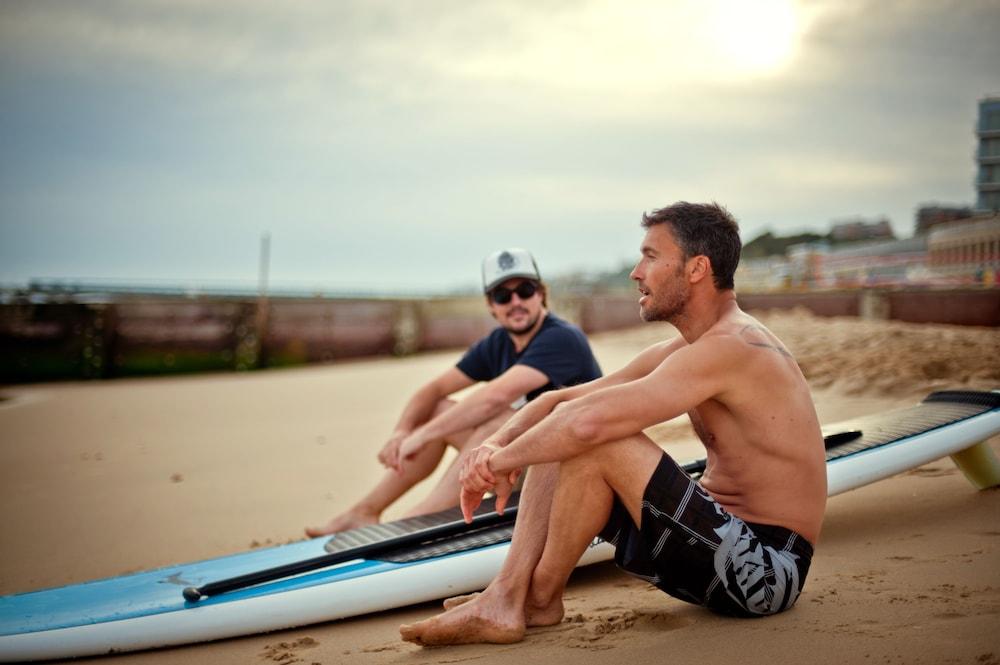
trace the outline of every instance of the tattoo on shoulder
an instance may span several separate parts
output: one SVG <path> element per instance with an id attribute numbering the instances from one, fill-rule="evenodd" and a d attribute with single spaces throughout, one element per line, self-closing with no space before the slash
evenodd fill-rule
<path id="1" fill-rule="evenodd" d="M 747 344 L 758 347 L 769 349 L 789 358 L 793 357 L 783 348 L 773 343 L 764 329 L 759 326 L 748 324 L 740 331 L 740 335 Z"/>

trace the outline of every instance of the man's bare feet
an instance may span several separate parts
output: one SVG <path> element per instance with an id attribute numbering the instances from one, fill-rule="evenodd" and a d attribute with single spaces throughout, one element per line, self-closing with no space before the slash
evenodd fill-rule
<path id="1" fill-rule="evenodd" d="M 536 627 L 549 626 L 558 624 L 562 621 L 564 614 L 564 607 L 561 598 L 544 606 L 539 606 L 527 603 L 525 609 L 525 617 L 526 625 L 530 627 Z"/>
<path id="2" fill-rule="evenodd" d="M 331 519 L 326 525 L 319 527 L 306 527 L 305 532 L 308 537 L 313 538 L 332 534 L 377 523 L 379 522 L 379 515 L 376 513 L 370 513 L 355 509 L 352 509 Z"/>
<path id="3" fill-rule="evenodd" d="M 487 643 L 505 644 L 521 641 L 526 633 L 522 609 L 508 606 L 495 606 L 482 594 L 472 594 L 473 597 L 432 618 L 417 623 L 400 626 L 400 634 L 403 640 L 424 646 L 434 646 L 454 644 Z"/>
<path id="4" fill-rule="evenodd" d="M 560 623 L 564 615 L 564 606 L 560 599 L 544 605 L 535 605 L 530 602 L 525 606 L 525 623 L 527 627 L 538 627 L 554 625 Z M 443 602 L 444 610 L 449 610 L 474 600 L 481 594 L 478 592 L 446 598 Z"/>

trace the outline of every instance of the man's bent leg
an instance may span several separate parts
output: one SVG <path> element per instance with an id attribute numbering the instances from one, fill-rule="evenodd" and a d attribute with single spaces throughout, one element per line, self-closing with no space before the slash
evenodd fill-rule
<path id="1" fill-rule="evenodd" d="M 568 578 L 586 549 L 607 524 L 616 494 L 638 524 L 640 519 L 643 492 L 664 452 L 643 434 L 630 438 L 601 445 L 561 465 L 559 480 L 554 496 L 547 538 L 542 556 L 534 571 L 527 603 L 528 625 L 549 625 L 560 622 L 563 615 L 562 595 Z"/>
<path id="2" fill-rule="evenodd" d="M 378 522 L 383 511 L 416 484 L 427 477 L 436 469 L 444 454 L 447 445 L 445 441 L 438 441 L 427 445 L 405 465 L 402 474 L 390 469 L 385 472 L 377 485 L 349 509 L 333 518 L 322 527 L 307 527 L 305 531 L 308 537 L 327 535 Z M 460 444 L 473 433 L 469 430 L 452 436 L 454 443 Z M 442 400 L 435 412 L 435 416 L 454 405 L 451 400 Z M 452 505 L 457 505 L 458 488 L 456 483 L 454 490 L 456 499 Z"/>
<path id="3" fill-rule="evenodd" d="M 464 453 L 479 445 L 498 430 L 515 412 L 511 409 L 505 409 L 502 413 L 487 421 L 473 430 L 470 434 L 460 439 L 449 441 L 458 451 L 458 455 L 449 466 L 445 473 L 428 495 L 406 513 L 404 517 L 409 517 L 428 514 L 459 505 L 460 487 L 459 478 L 461 457 Z"/>
<path id="4" fill-rule="evenodd" d="M 534 569 L 542 554 L 548 528 L 552 498 L 559 472 L 559 464 L 551 463 L 533 466 L 528 472 L 518 509 L 518 514 L 510 548 L 500 571 L 487 588 L 468 602 L 452 606 L 449 610 L 428 620 L 400 627 L 401 636 L 404 640 L 427 646 L 433 645 L 488 642 L 507 643 L 522 640 L 525 630 L 525 602 Z"/>
<path id="5" fill-rule="evenodd" d="M 523 490 L 512 544 L 500 572 L 484 592 L 461 604 L 453 604 L 444 614 L 416 624 L 400 626 L 403 640 L 425 645 L 520 641 L 527 625 L 546 625 L 559 622 L 562 614 L 561 593 L 569 574 L 592 539 L 605 525 L 614 491 L 639 516 L 643 489 L 663 452 L 646 437 L 634 437 L 625 441 L 608 444 L 565 463 L 538 465 L 530 470 Z"/>

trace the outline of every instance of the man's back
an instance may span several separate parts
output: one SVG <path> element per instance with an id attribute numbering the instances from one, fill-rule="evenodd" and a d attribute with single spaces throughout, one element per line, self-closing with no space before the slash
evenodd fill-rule
<path id="1" fill-rule="evenodd" d="M 723 388 L 716 396 L 703 402 L 690 413 L 694 425 L 708 451 L 708 468 L 700 483 L 724 507 L 751 522 L 780 525 L 796 531 L 814 543 L 818 539 L 826 498 L 826 474 L 823 442 L 808 386 L 794 359 L 777 337 L 751 316 L 741 311 L 733 301 L 718 322 L 695 343 L 705 345 L 729 367 Z"/>

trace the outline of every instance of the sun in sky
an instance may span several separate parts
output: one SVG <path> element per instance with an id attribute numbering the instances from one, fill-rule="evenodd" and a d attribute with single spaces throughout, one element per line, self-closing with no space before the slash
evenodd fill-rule
<path id="1" fill-rule="evenodd" d="M 569 12 L 526 11 L 521 7 L 493 20 L 506 24 L 512 37 L 501 46 L 487 39 L 463 51 L 459 59 L 444 39 L 418 49 L 406 48 L 407 54 L 416 51 L 426 54 L 436 69 L 481 82 L 514 81 L 534 82 L 553 89 L 566 88 L 596 92 L 631 91 L 658 92 L 676 85 L 740 82 L 779 74 L 792 65 L 806 22 L 806 12 L 793 0 L 678 0 L 671 2 L 637 0 L 625 3 L 596 0 Z"/>
<path id="2" fill-rule="evenodd" d="M 715 37 L 714 44 L 724 64 L 743 74 L 752 75 L 765 75 L 777 72 L 789 63 L 794 55 L 801 29 L 801 21 L 796 7 L 791 0 L 758 0 L 751 2 L 740 0 L 718 0 L 713 3 L 705 3 L 713 15 L 709 25 L 714 25 Z"/>

